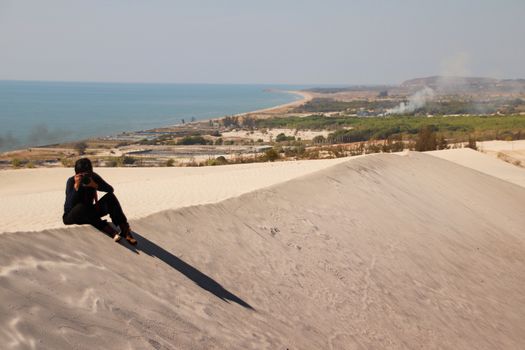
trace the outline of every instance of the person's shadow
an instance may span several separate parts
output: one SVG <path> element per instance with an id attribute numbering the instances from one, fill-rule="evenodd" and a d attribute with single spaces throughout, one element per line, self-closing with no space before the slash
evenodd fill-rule
<path id="1" fill-rule="evenodd" d="M 199 286 L 209 292 L 226 302 L 232 301 L 242 306 L 251 310 L 255 310 L 253 307 L 243 300 L 227 290 L 213 279 L 156 244 L 148 239 L 133 231 L 133 235 L 139 243 L 135 246 L 130 245 L 123 237 L 121 241 L 123 246 L 137 254 L 141 251 L 150 256 L 156 257 L 165 263 L 181 273 L 194 282 Z"/>

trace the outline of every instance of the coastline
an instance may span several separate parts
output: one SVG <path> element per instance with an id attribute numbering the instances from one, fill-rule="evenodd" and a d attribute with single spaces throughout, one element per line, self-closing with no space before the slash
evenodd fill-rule
<path id="1" fill-rule="evenodd" d="M 113 134 L 106 136 L 97 136 L 91 137 L 53 144 L 46 144 L 38 146 L 31 146 L 4 151 L 0 152 L 0 156 L 8 156 L 26 150 L 59 147 L 63 145 L 68 145 L 88 141 L 118 138 L 118 135 L 122 135 L 146 132 L 153 132 L 164 129 L 179 127 L 183 125 L 176 124 L 171 125 L 164 125 L 153 128 L 141 130 L 129 130 L 123 131 L 117 134 Z M 288 109 L 299 106 L 311 100 L 313 97 L 310 93 L 298 90 L 281 90 L 273 89 L 272 92 L 276 92 L 296 95 L 302 97 L 301 99 L 270 107 L 234 114 L 232 116 L 255 116 L 258 114 L 269 114 L 286 113 Z M 185 125 L 198 125 L 199 123 L 222 120 L 230 115 L 221 115 L 219 116 L 188 122 Z"/>
<path id="2" fill-rule="evenodd" d="M 297 90 L 274 90 L 278 92 L 292 94 L 297 95 L 302 97 L 302 99 L 275 106 L 243 113 L 235 114 L 235 116 L 245 116 L 255 114 L 260 114 L 271 113 L 273 114 L 283 112 L 284 109 L 288 109 L 293 107 L 297 107 L 304 104 L 313 99 L 313 94 L 305 91 Z M 218 119 L 224 118 L 224 116 L 220 118 Z"/>
<path id="3" fill-rule="evenodd" d="M 5 119 L 4 128 L 0 133 L 0 153 L 36 147 L 68 143 L 117 135 L 122 133 L 137 132 L 178 125 L 185 121 L 207 121 L 241 113 L 250 113 L 259 109 L 274 108 L 294 101 L 297 97 L 289 94 L 286 90 L 300 88 L 293 86 L 275 86 L 252 84 L 213 85 L 205 84 L 170 84 L 160 87 L 154 84 L 127 84 L 120 86 L 107 85 L 103 83 L 63 85 L 52 82 L 43 82 L 35 87 L 32 82 L 25 82 L 15 88 L 7 84 L 0 87 L 10 93 L 2 97 L 8 101 L 3 107 L 1 120 Z M 74 127 L 68 128 L 62 122 L 66 120 L 79 121 Z M 96 97 L 101 93 L 108 95 L 100 102 Z M 72 103 L 63 103 L 70 98 Z M 12 114 L 19 117 L 13 119 Z"/>

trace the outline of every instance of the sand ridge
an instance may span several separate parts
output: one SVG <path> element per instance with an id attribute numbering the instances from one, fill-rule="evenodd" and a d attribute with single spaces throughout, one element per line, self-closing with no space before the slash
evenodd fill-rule
<path id="1" fill-rule="evenodd" d="M 160 211 L 194 205 L 216 202 L 308 174 L 345 161 L 345 159 L 329 159 L 323 160 L 244 164 L 212 167 L 192 168 L 107 168 L 95 169 L 104 179 L 114 186 L 116 194 L 130 220 L 146 216 Z M 73 170 L 69 168 L 25 169 L 0 171 L 0 232 L 31 231 L 63 227 L 62 217 L 65 194 L 65 185 L 67 178 L 73 175 Z M 104 193 L 99 193 L 100 198 Z"/>
<path id="2" fill-rule="evenodd" d="M 461 148 L 463 149 L 458 149 L 435 151 L 427 152 L 427 154 L 447 160 L 483 173 L 515 184 L 520 186 L 525 187 L 525 168 L 519 167 L 474 150 L 467 148 Z"/>

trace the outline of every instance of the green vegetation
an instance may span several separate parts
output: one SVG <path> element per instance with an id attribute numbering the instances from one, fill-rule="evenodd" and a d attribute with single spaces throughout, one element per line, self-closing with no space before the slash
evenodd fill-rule
<path id="1" fill-rule="evenodd" d="M 213 142 L 206 140 L 204 137 L 200 136 L 185 136 L 176 143 L 179 145 L 200 145 L 213 144 Z"/>
<path id="2" fill-rule="evenodd" d="M 477 150 L 477 147 L 476 140 L 470 136 L 469 135 L 468 143 L 467 147 L 473 149 L 473 150 Z"/>
<path id="3" fill-rule="evenodd" d="M 136 161 L 136 159 L 132 157 L 128 156 L 124 156 L 119 158 L 120 164 L 119 164 L 120 166 L 127 165 L 133 165 Z"/>
<path id="4" fill-rule="evenodd" d="M 429 101 L 425 105 L 409 114 L 412 115 L 444 115 L 467 114 L 473 115 L 478 114 L 492 114 L 499 112 L 506 115 L 525 111 L 525 101 L 521 99 L 512 99 L 498 98 L 487 100 L 478 100 L 467 98 L 450 98 L 446 97 L 438 100 Z M 315 98 L 294 109 L 294 112 L 301 113 L 315 113 L 340 112 L 350 114 L 360 114 L 360 113 L 376 115 L 386 112 L 386 110 L 394 107 L 407 100 L 403 99 L 386 99 L 364 100 L 342 101 L 336 100 L 329 98 Z M 387 97 L 383 93 L 382 97 Z"/>
<path id="5" fill-rule="evenodd" d="M 88 146 L 87 146 L 86 142 L 79 142 L 74 145 L 74 149 L 78 152 L 78 155 L 84 155 L 86 150 Z"/>
<path id="6" fill-rule="evenodd" d="M 11 164 L 13 168 L 17 168 L 21 167 L 22 163 L 21 160 L 17 158 L 14 158 L 11 160 Z"/>
<path id="7" fill-rule="evenodd" d="M 228 160 L 223 156 L 219 156 L 218 158 L 212 159 L 207 160 L 204 165 L 213 166 L 220 165 L 224 165 L 228 164 Z"/>
<path id="8" fill-rule="evenodd" d="M 278 160 L 280 157 L 279 153 L 274 149 L 273 148 L 266 151 L 263 157 L 263 161 L 268 161 L 272 162 Z"/>
<path id="9" fill-rule="evenodd" d="M 278 142 L 295 141 L 295 137 L 293 136 L 287 136 L 283 133 L 281 133 L 276 136 L 275 141 Z"/>
<path id="10" fill-rule="evenodd" d="M 436 134 L 431 126 L 425 126 L 419 130 L 417 139 L 415 143 L 415 150 L 421 152 L 434 150 L 447 149 L 448 147 L 447 142 L 442 135 L 438 138 Z"/>
<path id="11" fill-rule="evenodd" d="M 71 159 L 69 158 L 64 157 L 60 159 L 60 161 L 64 167 L 72 167 L 74 164 L 74 159 Z"/>
<path id="12" fill-rule="evenodd" d="M 357 120 L 361 118 L 339 117 L 328 117 L 321 114 L 315 114 L 304 117 L 294 116 L 279 118 L 258 119 L 254 121 L 258 129 L 288 128 L 292 129 L 315 130 L 324 130 L 322 129 L 334 130 L 340 127 L 351 124 L 353 119 Z"/>
<path id="13" fill-rule="evenodd" d="M 391 100 L 357 100 L 345 102 L 328 98 L 315 98 L 294 109 L 294 112 L 301 113 L 317 113 L 342 111 L 355 112 L 361 109 L 370 110 L 384 110 L 395 107 L 401 101 Z"/>
<path id="14" fill-rule="evenodd" d="M 499 139 L 520 139 L 525 136 L 525 116 L 521 115 L 505 116 L 448 116 L 420 117 L 398 116 L 367 118 L 349 117 L 328 117 L 321 115 L 311 115 L 306 117 L 296 117 L 261 119 L 256 121 L 258 128 L 282 128 L 320 130 L 335 130 L 328 137 L 330 143 L 343 142 L 357 142 L 361 141 L 386 139 L 391 136 L 402 135 L 413 139 L 423 127 L 431 127 L 434 132 L 438 133 L 448 139 L 454 139 L 466 141 L 470 134 L 478 140 Z M 319 137 L 316 142 L 320 141 Z"/>

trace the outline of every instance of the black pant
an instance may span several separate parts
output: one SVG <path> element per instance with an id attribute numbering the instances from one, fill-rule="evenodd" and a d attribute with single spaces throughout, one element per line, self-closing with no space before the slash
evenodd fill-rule
<path id="1" fill-rule="evenodd" d="M 100 219 L 105 215 L 109 214 L 113 223 L 118 226 L 122 224 L 127 223 L 127 219 L 123 212 L 119 202 L 115 195 L 112 193 L 107 193 L 100 199 L 96 205 L 90 205 L 82 203 L 77 204 L 67 213 L 63 214 L 63 221 L 65 225 L 78 224 L 90 224 L 100 230 L 101 230 L 107 225 L 107 221 Z"/>

